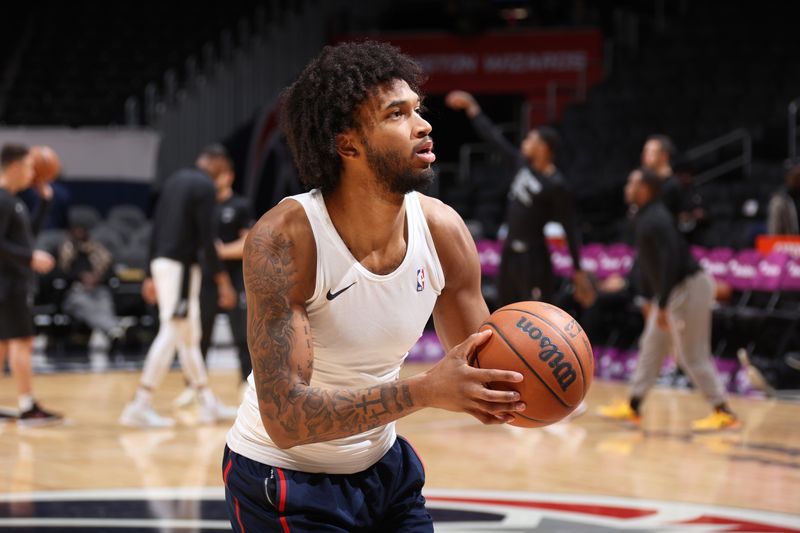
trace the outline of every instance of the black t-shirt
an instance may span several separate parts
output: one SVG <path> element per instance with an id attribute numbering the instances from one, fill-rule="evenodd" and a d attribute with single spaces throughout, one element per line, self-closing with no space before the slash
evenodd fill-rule
<path id="1" fill-rule="evenodd" d="M 549 221 L 557 221 L 563 226 L 574 265 L 580 265 L 580 239 L 569 189 L 563 174 L 558 170 L 548 176 L 533 170 L 518 148 L 512 145 L 486 115 L 481 113 L 472 119 L 473 128 L 485 140 L 493 144 L 501 154 L 514 163 L 516 173 L 511 184 L 506 214 L 508 229 L 506 243 L 520 241 L 527 244 L 529 248 L 538 252 L 547 251 L 544 228 Z M 549 254 L 543 255 L 549 263 Z"/>
<path id="2" fill-rule="evenodd" d="M 663 180 L 660 189 L 660 199 L 672 216 L 677 219 L 678 215 L 684 207 L 684 193 L 679 178 L 674 175 L 670 175 Z"/>
<path id="3" fill-rule="evenodd" d="M 32 220 L 28 210 L 24 202 L 0 186 L 0 296 L 11 290 L 22 291 L 32 290 L 34 285 L 34 273 L 30 265 L 33 253 L 35 237 L 39 232 L 49 212 L 52 201 L 41 199 Z"/>
<path id="4" fill-rule="evenodd" d="M 214 274 L 223 270 L 216 251 L 214 215 L 216 203 L 216 190 L 210 177 L 202 171 L 195 169 L 183 169 L 168 178 L 163 187 L 155 212 L 150 251 L 150 260 L 161 257 L 173 259 L 184 264 L 197 264 L 202 256 L 204 265 Z"/>
<path id="5" fill-rule="evenodd" d="M 235 194 L 226 200 L 216 205 L 215 212 L 215 218 L 217 230 L 217 238 L 224 243 L 227 243 L 239 240 L 242 230 L 247 230 L 253 225 L 253 219 L 248 201 L 242 197 Z M 226 269 L 232 274 L 241 271 L 242 267 L 242 260 L 227 260 L 223 262 Z"/>
<path id="6" fill-rule="evenodd" d="M 33 279 L 33 272 L 30 265 L 33 252 L 34 238 L 27 207 L 21 200 L 4 189 L 0 187 L 0 294 L 4 294 L 13 289 L 27 290 Z"/>
<path id="7" fill-rule="evenodd" d="M 641 291 L 645 297 L 657 297 L 660 307 L 665 308 L 672 289 L 688 276 L 698 271 L 700 267 L 690 254 L 687 243 L 678 231 L 673 217 L 665 205 L 660 201 L 654 201 L 640 208 L 635 218 L 636 232 L 637 261 L 641 283 Z"/>

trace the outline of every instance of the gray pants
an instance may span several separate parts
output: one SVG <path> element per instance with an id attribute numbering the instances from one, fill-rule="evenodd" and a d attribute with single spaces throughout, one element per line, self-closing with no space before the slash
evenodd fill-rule
<path id="1" fill-rule="evenodd" d="M 714 300 L 714 281 L 706 272 L 700 271 L 684 280 L 674 288 L 669 298 L 667 308 L 669 316 L 670 328 L 667 332 L 657 326 L 657 302 L 654 301 L 641 339 L 639 359 L 632 379 L 631 396 L 643 399 L 647 392 L 655 385 L 665 356 L 674 348 L 674 354 L 679 365 L 713 406 L 717 406 L 725 402 L 726 394 L 715 367 L 711 353 L 711 327 L 712 307 Z"/>
<path id="2" fill-rule="evenodd" d="M 84 322 L 94 329 L 98 329 L 106 335 L 114 328 L 119 325 L 119 319 L 115 312 L 112 295 L 108 287 L 100 286 L 88 289 L 76 282 L 69 290 L 63 304 L 64 309 L 70 316 Z"/>

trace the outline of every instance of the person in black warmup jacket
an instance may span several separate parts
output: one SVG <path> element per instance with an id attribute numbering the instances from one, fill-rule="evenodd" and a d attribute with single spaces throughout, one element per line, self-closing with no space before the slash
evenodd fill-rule
<path id="1" fill-rule="evenodd" d="M 475 131 L 485 140 L 493 144 L 501 154 L 513 161 L 517 171 L 510 188 L 506 217 L 508 232 L 502 252 L 498 283 L 499 307 L 521 300 L 537 300 L 552 302 L 555 289 L 555 283 L 548 246 L 543 232 L 546 222 L 559 221 L 564 228 L 574 267 L 575 300 L 583 306 L 591 305 L 596 295 L 587 274 L 580 268 L 580 241 L 569 191 L 563 176 L 553 163 L 560 139 L 556 131 L 546 127 L 531 130 L 522 142 L 519 149 L 510 143 L 483 112 L 472 95 L 463 91 L 451 91 L 446 98 L 446 104 L 453 109 L 464 111 L 471 120 Z"/>
<path id="2" fill-rule="evenodd" d="M 54 258 L 46 252 L 34 249 L 34 239 L 47 215 L 47 209 L 53 193 L 49 183 L 36 186 L 41 199 L 32 225 L 26 205 L 16 197 L 17 193 L 30 187 L 34 178 L 33 164 L 26 146 L 7 143 L 0 151 L 0 376 L 3 372 L 5 355 L 9 354 L 10 367 L 17 384 L 19 414 L 4 411 L 0 413 L 0 424 L 17 419 L 18 425 L 29 426 L 48 425 L 61 422 L 63 416 L 48 411 L 40 407 L 33 397 L 31 356 L 34 336 L 32 300 L 36 273 L 45 274 L 54 268 Z"/>

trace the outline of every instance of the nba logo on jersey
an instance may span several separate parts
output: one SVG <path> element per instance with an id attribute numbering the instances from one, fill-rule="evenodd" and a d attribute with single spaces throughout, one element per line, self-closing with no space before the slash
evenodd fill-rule
<path id="1" fill-rule="evenodd" d="M 419 268 L 417 271 L 417 283 L 416 288 L 417 292 L 420 292 L 424 290 L 425 286 L 425 275 L 424 268 Z"/>

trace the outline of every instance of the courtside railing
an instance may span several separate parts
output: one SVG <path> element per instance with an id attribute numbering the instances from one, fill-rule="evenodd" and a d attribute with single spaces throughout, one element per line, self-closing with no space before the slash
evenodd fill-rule
<path id="1" fill-rule="evenodd" d="M 719 177 L 742 168 L 743 175 L 747 178 L 751 175 L 752 155 L 752 136 L 749 131 L 743 128 L 739 128 L 686 151 L 685 156 L 688 163 L 695 163 L 704 158 L 719 154 L 722 150 L 732 146 L 741 148 L 741 153 L 732 158 L 717 163 L 712 167 L 695 174 L 694 181 L 696 185 L 701 185 L 709 182 Z"/>

